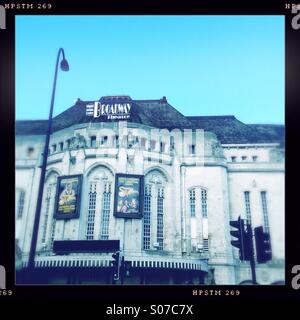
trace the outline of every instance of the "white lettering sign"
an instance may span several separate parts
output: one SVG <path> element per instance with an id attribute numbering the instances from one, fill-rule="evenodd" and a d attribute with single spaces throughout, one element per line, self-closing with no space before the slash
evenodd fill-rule
<path id="1" fill-rule="evenodd" d="M 104 116 L 109 120 L 125 120 L 130 118 L 131 103 L 102 103 L 98 101 L 97 101 L 93 103 L 95 104 L 88 104 L 86 107 L 86 115 L 91 116 L 95 117 L 93 118 L 98 118 Z"/>

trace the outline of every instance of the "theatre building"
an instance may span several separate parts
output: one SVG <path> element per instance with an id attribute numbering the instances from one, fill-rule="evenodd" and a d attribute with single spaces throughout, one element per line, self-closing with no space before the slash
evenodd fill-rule
<path id="1" fill-rule="evenodd" d="M 260 226 L 271 235 L 272 260 L 256 265 L 257 283 L 262 284 L 284 284 L 284 125 L 246 124 L 231 116 L 185 116 L 170 105 L 165 97 L 157 100 L 134 100 L 127 96 L 108 96 L 95 101 L 84 101 L 80 100 L 53 119 L 36 247 L 35 260 L 36 281 L 40 283 L 61 284 L 239 284 L 252 280 L 249 262 L 239 260 L 238 250 L 231 245 L 230 220 L 236 220 L 240 216 L 254 228 Z M 16 125 L 16 229 L 17 283 L 24 283 L 24 276 L 29 257 L 41 171 L 42 156 L 47 128 L 47 120 L 17 120 Z M 114 280 L 115 269 L 112 254 L 119 250 L 126 263 L 125 277 Z M 117 248 L 102 250 L 106 243 L 115 243 Z"/>

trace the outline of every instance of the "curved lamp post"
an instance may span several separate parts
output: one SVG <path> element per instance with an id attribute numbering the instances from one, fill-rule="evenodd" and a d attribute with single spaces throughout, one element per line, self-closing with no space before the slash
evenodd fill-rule
<path id="1" fill-rule="evenodd" d="M 48 123 L 48 128 L 47 130 L 44 151 L 42 155 L 42 160 L 41 173 L 38 192 L 38 196 L 33 228 L 32 235 L 30 251 L 29 255 L 28 266 L 29 270 L 33 270 L 35 266 L 35 256 L 37 241 L 39 224 L 40 220 L 41 211 L 43 195 L 43 191 L 44 187 L 46 171 L 48 154 L 50 138 L 52 127 L 52 121 L 53 111 L 55 96 L 57 77 L 58 70 L 58 66 L 61 54 L 62 54 L 62 59 L 60 63 L 60 67 L 62 71 L 68 71 L 69 67 L 68 63 L 65 57 L 64 49 L 60 48 L 58 52 L 55 69 L 55 73 L 54 77 L 51 102 Z"/>

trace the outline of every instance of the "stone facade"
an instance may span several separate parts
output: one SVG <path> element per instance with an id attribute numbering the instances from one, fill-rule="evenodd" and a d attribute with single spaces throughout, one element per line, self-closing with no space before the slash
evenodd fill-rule
<path id="1" fill-rule="evenodd" d="M 257 280 L 261 285 L 284 281 L 284 167 L 283 156 L 278 143 L 222 144 L 213 132 L 189 130 L 187 140 L 183 140 L 183 132 L 175 133 L 173 141 L 169 132 L 138 123 L 120 122 L 79 123 L 56 131 L 51 135 L 50 146 L 37 245 L 36 266 L 41 269 L 55 267 L 67 268 L 76 266 L 103 267 L 103 273 L 97 278 L 87 276 L 79 283 L 110 283 L 106 275 L 112 259 L 110 254 L 81 253 L 65 255 L 55 254 L 52 250 L 53 240 L 87 240 L 87 228 L 92 185 L 97 195 L 92 238 L 101 239 L 103 221 L 102 216 L 104 201 L 108 201 L 109 218 L 108 225 L 108 239 L 118 239 L 125 260 L 131 261 L 133 273 L 126 283 L 205 283 L 207 272 L 213 270 L 214 277 L 210 283 L 223 284 L 236 284 L 252 279 L 248 263 L 239 263 L 237 251 L 230 244 L 231 239 L 229 221 L 238 217 L 247 218 L 244 194 L 249 191 L 252 227 L 268 224 L 271 237 L 273 258 L 271 262 L 257 266 Z M 21 252 L 22 266 L 26 268 L 30 247 L 40 173 L 41 155 L 45 138 L 44 134 L 16 135 L 16 231 L 17 245 Z M 113 217 L 115 173 L 123 173 L 143 175 L 147 192 L 150 215 L 150 229 L 149 244 L 145 245 L 145 219 L 127 219 Z M 65 176 L 83 174 L 80 213 L 79 219 L 57 220 L 53 217 L 58 176 Z M 157 248 L 159 227 L 158 210 L 162 210 L 163 249 Z M 49 283 L 71 283 L 54 273 Z M 141 280 L 146 273 L 153 272 L 148 280 Z M 162 209 L 158 209 L 158 197 L 162 198 Z M 111 195 L 104 200 L 105 190 Z"/>

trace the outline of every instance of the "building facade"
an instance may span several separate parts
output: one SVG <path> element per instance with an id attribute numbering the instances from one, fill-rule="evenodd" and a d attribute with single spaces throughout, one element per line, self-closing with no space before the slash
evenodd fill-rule
<path id="1" fill-rule="evenodd" d="M 133 100 L 127 96 L 102 97 L 99 101 L 77 101 L 75 105 L 54 118 L 50 143 L 35 259 L 37 277 L 41 283 L 76 284 L 108 284 L 117 283 L 132 284 L 242 284 L 252 279 L 249 262 L 240 262 L 237 249 L 232 247 L 229 221 L 241 217 L 251 223 L 253 228 L 262 225 L 265 231 L 270 233 L 272 252 L 272 261 L 257 265 L 257 283 L 262 284 L 284 283 L 284 127 L 272 125 L 248 125 L 239 121 L 233 116 L 185 117 L 169 104 L 165 97 L 158 100 Z M 47 121 L 42 120 L 16 121 L 16 222 L 17 282 L 22 283 L 28 260 L 35 214 Z M 119 240 L 121 253 L 129 264 L 128 276 L 118 281 L 113 280 L 112 254 L 108 252 L 79 252 L 59 253 L 53 248 L 56 241 L 70 241 Z M 115 214 L 118 196 L 116 178 L 118 174 L 142 176 L 143 189 L 140 195 L 141 217 L 120 217 Z M 81 181 L 77 216 L 69 219 L 60 218 L 56 215 L 59 204 L 58 195 L 58 181 L 64 177 L 81 176 Z"/>

